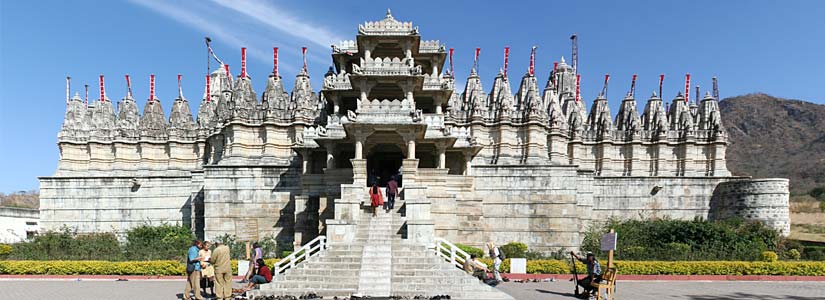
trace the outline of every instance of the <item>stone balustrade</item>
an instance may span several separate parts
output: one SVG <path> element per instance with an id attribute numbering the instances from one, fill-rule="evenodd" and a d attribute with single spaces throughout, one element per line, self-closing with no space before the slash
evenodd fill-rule
<path id="1" fill-rule="evenodd" d="M 325 77 L 323 83 L 323 90 L 352 90 L 352 85 L 350 81 L 349 74 L 347 73 L 341 73 L 337 74 L 333 74 Z"/>
<path id="2" fill-rule="evenodd" d="M 396 76 L 406 76 L 421 75 L 423 74 L 421 66 L 413 66 L 413 61 L 405 58 L 392 57 L 394 58 L 387 57 L 379 58 L 360 58 L 360 64 L 353 64 L 353 73 L 360 75 Z"/>

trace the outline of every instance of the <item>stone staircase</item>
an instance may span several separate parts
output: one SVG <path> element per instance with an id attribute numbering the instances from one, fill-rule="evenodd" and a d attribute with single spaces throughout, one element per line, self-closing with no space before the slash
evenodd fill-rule
<path id="1" fill-rule="evenodd" d="M 400 229 L 405 221 L 397 206 L 396 211 L 389 213 L 380 210 L 377 217 L 371 217 L 370 213 L 362 212 L 355 239 L 352 243 L 347 245 L 337 244 L 331 245 L 324 251 L 282 274 L 274 276 L 272 283 L 263 285 L 259 290 L 250 291 L 248 296 L 271 295 L 291 295 L 298 296 L 311 292 L 324 297 L 359 295 L 373 297 L 399 296 L 404 297 L 446 295 L 450 295 L 452 299 L 514 299 L 510 296 L 483 283 L 447 262 L 425 246 L 411 243 L 401 237 L 403 233 Z"/>

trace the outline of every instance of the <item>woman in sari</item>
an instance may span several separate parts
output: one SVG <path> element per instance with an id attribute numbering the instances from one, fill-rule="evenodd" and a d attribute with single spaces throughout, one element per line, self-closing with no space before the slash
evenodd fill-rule
<path id="1" fill-rule="evenodd" d="M 384 202 L 381 190 L 378 186 L 377 182 L 374 182 L 372 186 L 369 190 L 370 200 L 371 200 L 372 214 L 373 216 L 377 216 L 377 207 L 378 207 L 382 206 Z"/>

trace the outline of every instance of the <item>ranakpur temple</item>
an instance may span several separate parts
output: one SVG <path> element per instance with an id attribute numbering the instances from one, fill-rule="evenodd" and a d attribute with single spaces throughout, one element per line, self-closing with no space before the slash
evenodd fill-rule
<path id="1" fill-rule="evenodd" d="M 189 225 L 198 237 L 209 239 L 225 234 L 271 236 L 284 245 L 300 245 L 322 235 L 332 244 L 354 242 L 368 202 L 367 185 L 374 181 L 383 186 L 392 175 L 400 179 L 402 192 L 393 212 L 392 232 L 408 242 L 432 246 L 435 238 L 476 246 L 491 240 L 501 244 L 517 240 L 538 251 L 578 248 L 589 225 L 612 218 L 716 219 L 737 216 L 761 221 L 787 235 L 789 231 L 788 180 L 733 177 L 725 165 L 726 135 L 717 100 L 710 94 L 693 103 L 681 93 L 668 102 L 655 93 L 642 100 L 629 93 L 622 99 L 608 100 L 603 93 L 587 107 L 578 90 L 576 70 L 562 59 L 554 69 L 535 72 L 533 66 L 512 83 L 505 67 L 491 82 L 482 80 L 474 68 L 464 80 L 444 68 L 449 52 L 439 41 L 423 40 L 417 27 L 394 19 L 388 12 L 385 19 L 360 25 L 355 39 L 332 46 L 332 65 L 318 91 L 311 86 L 306 66 L 297 74 L 292 88 L 285 87 L 276 64 L 259 98 L 244 67 L 236 78 L 225 64 L 210 74 L 196 116 L 182 92 L 171 103 L 151 96 L 143 102 L 143 113 L 130 92 L 115 105 L 102 86 L 100 99 L 86 103 L 78 95 L 68 100 L 64 123 L 58 134 L 59 162 L 55 174 L 40 178 L 42 228 L 57 229 L 64 225 L 82 232 L 121 232 L 141 224 L 179 223 Z M 607 101 L 621 101 L 618 112 L 612 114 Z M 171 105 L 171 116 L 165 116 L 161 105 Z"/>

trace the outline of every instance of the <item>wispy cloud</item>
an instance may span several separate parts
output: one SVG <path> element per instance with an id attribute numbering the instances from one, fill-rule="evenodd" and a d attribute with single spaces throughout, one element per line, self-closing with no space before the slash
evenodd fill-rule
<path id="1" fill-rule="evenodd" d="M 321 47 L 328 47 L 342 39 L 331 31 L 317 24 L 313 24 L 310 20 L 300 19 L 293 14 L 273 5 L 272 3 L 255 0 L 212 0 L 213 2 L 230 9 L 234 10 L 270 27 L 297 38 L 309 41 Z"/>
<path id="2" fill-rule="evenodd" d="M 271 62 L 271 47 L 276 46 L 282 47 L 281 56 L 285 59 L 281 64 L 282 70 L 288 72 L 297 72 L 300 68 L 300 46 L 307 43 L 322 47 L 311 47 L 307 60 L 324 65 L 329 64 L 329 58 L 318 54 L 322 51 L 311 51 L 320 48 L 326 51 L 331 44 L 340 40 L 338 36 L 323 27 L 298 17 L 270 3 L 245 0 L 240 1 L 212 0 L 208 2 L 149 0 L 129 0 L 137 5 L 147 8 L 182 24 L 203 32 L 213 38 L 216 42 L 235 47 L 247 47 L 250 58 L 267 63 Z"/>

